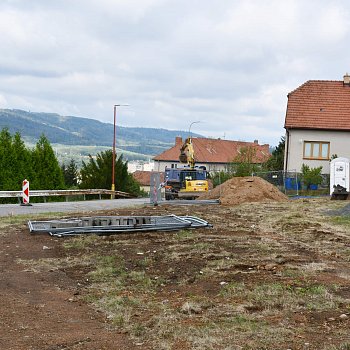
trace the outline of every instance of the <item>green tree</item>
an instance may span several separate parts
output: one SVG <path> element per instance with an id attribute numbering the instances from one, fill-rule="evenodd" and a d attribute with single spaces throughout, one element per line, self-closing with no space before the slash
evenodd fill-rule
<path id="1" fill-rule="evenodd" d="M 274 171 L 283 170 L 284 166 L 284 162 L 285 142 L 285 137 L 283 136 L 280 141 L 277 147 L 272 151 L 272 155 L 271 156 L 268 160 L 263 166 L 264 170 Z"/>
<path id="2" fill-rule="evenodd" d="M 7 128 L 3 128 L 0 134 L 0 170 L 1 168 L 0 175 L 0 190 L 13 190 L 13 171 L 14 155 L 12 145 L 12 138 Z"/>
<path id="3" fill-rule="evenodd" d="M 64 189 L 64 180 L 62 172 L 57 159 L 51 146 L 47 138 L 43 134 L 38 141 L 35 148 L 33 149 L 32 154 L 33 167 L 34 171 L 34 176 L 31 187 L 34 189 Z"/>
<path id="4" fill-rule="evenodd" d="M 256 148 L 251 146 L 246 146 L 248 147 L 243 147 L 239 149 L 238 155 L 234 158 L 232 162 L 228 164 L 226 171 L 221 171 L 211 175 L 210 177 L 213 183 L 214 188 L 215 187 L 233 177 L 251 176 L 251 174 L 261 169 L 261 165 L 255 163 L 256 155 Z"/>
<path id="5" fill-rule="evenodd" d="M 111 150 L 108 150 L 97 154 L 96 159 L 89 155 L 89 161 L 86 163 L 83 161 L 80 173 L 81 175 L 81 182 L 80 187 L 85 189 L 90 188 L 110 189 L 112 181 L 112 164 L 113 154 Z M 115 189 L 121 191 L 128 192 L 136 195 L 140 194 L 140 185 L 133 179 L 132 175 L 128 173 L 127 166 L 127 162 L 123 162 L 123 156 L 121 155 L 115 161 Z"/>
<path id="6" fill-rule="evenodd" d="M 77 164 L 76 163 L 73 158 L 71 160 L 67 166 L 66 167 L 64 163 L 61 168 L 64 176 L 64 179 L 66 186 L 71 187 L 77 186 L 79 173 Z"/>
<path id="7" fill-rule="evenodd" d="M 302 180 L 305 187 L 306 185 L 306 189 L 310 189 L 311 185 L 319 185 L 321 184 L 323 179 L 321 174 L 322 170 L 322 166 L 313 168 L 311 168 L 307 165 L 306 164 L 302 164 L 301 173 L 302 171 Z"/>
<path id="8" fill-rule="evenodd" d="M 33 172 L 30 152 L 25 146 L 20 134 L 18 132 L 13 136 L 9 133 L 8 128 L 3 128 L 0 133 L 0 190 L 20 190 L 22 187 L 22 182 L 24 179 L 31 180 Z"/>
<path id="9" fill-rule="evenodd" d="M 235 175 L 229 170 L 227 171 L 221 171 L 211 174 L 210 173 L 208 178 L 211 179 L 212 182 L 214 187 L 218 186 L 219 185 L 232 178 Z"/>
<path id="10" fill-rule="evenodd" d="M 253 147 L 249 146 L 247 147 L 243 147 L 239 150 L 239 154 L 234 158 L 232 165 L 231 165 L 233 170 L 234 176 L 240 177 L 241 176 L 249 176 L 254 172 L 255 172 L 259 169 L 258 165 L 254 163 L 254 160 L 256 156 L 256 149 Z"/>
<path id="11" fill-rule="evenodd" d="M 30 181 L 33 177 L 33 167 L 31 153 L 25 145 L 19 133 L 16 133 L 13 138 L 12 148 L 14 161 L 13 166 L 13 180 L 14 184 L 17 188 L 21 188 L 23 179 L 26 179 Z"/>

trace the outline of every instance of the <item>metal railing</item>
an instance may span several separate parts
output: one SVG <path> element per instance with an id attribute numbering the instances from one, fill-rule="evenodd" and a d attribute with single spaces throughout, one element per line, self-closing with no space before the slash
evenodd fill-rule
<path id="1" fill-rule="evenodd" d="M 103 195 L 110 195 L 114 194 L 116 198 L 132 198 L 133 196 L 128 193 L 120 191 L 115 191 L 104 189 L 86 189 L 84 190 L 30 190 L 30 197 L 43 197 L 45 202 L 47 197 L 65 196 L 67 201 L 69 196 L 83 196 L 85 201 L 87 195 L 98 195 L 101 200 Z M 0 198 L 18 198 L 19 202 L 21 200 L 23 193 L 22 191 L 0 191 Z"/>

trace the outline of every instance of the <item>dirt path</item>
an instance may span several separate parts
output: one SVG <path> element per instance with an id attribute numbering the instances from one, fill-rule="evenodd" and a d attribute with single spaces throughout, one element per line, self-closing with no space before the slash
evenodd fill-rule
<path id="1" fill-rule="evenodd" d="M 47 236 L 30 236 L 26 229 L 12 228 L 5 228 L 0 235 L 0 264 L 1 268 L 0 279 L 0 349 L 12 350 L 45 349 L 49 350 L 74 349 L 94 350 L 103 349 L 132 349 L 136 348 L 125 334 L 119 334 L 114 331 L 109 331 L 105 316 L 93 310 L 75 298 L 79 293 L 79 283 L 69 278 L 64 272 L 54 268 L 47 272 L 36 273 L 19 263 L 19 259 L 29 259 L 38 260 L 44 258 L 58 259 L 62 254 L 59 242 Z"/>

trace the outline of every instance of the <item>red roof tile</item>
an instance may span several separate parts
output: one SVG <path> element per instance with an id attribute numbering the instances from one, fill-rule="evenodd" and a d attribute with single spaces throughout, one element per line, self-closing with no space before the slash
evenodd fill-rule
<path id="1" fill-rule="evenodd" d="M 269 144 L 260 145 L 256 143 L 216 139 L 202 138 L 192 138 L 192 142 L 195 155 L 195 159 L 197 163 L 231 163 L 238 154 L 241 148 L 250 146 L 256 148 L 256 158 L 254 159 L 254 163 L 261 163 L 267 160 L 270 155 L 269 152 Z M 175 146 L 152 158 L 157 161 L 167 161 L 178 162 L 179 160 L 180 150 L 182 142 L 177 137 Z"/>
<path id="2" fill-rule="evenodd" d="M 293 91 L 288 96 L 288 102 L 285 123 L 285 128 L 297 128 L 339 130 L 350 130 L 350 86 L 342 81 L 320 81 L 310 80 L 305 83 Z"/>

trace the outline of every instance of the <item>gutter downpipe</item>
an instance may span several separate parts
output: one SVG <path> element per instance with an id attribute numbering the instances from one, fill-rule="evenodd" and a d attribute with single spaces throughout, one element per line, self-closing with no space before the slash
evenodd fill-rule
<path id="1" fill-rule="evenodd" d="M 289 147 L 289 142 L 290 134 L 287 128 L 286 129 L 286 135 L 285 152 L 285 156 L 284 173 L 284 184 L 286 180 L 286 177 L 288 166 Z M 286 195 L 286 188 L 284 185 L 285 193 Z"/>
<path id="2" fill-rule="evenodd" d="M 290 134 L 287 128 L 286 130 L 286 134 L 287 138 L 285 154 L 286 155 L 285 158 L 285 171 L 286 173 L 288 168 L 289 148 L 290 138 Z"/>

